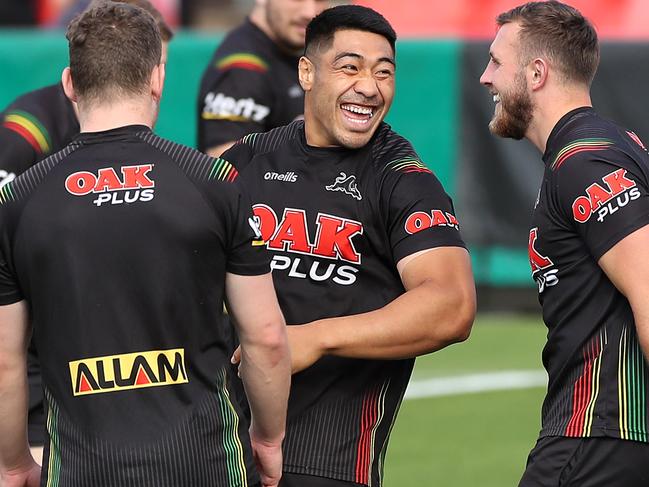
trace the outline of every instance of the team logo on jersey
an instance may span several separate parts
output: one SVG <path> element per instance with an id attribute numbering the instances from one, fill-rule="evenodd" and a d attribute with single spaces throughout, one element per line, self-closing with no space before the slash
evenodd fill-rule
<path id="1" fill-rule="evenodd" d="M 448 212 L 444 212 L 438 209 L 434 209 L 429 212 L 417 211 L 409 215 L 404 225 L 405 231 L 409 234 L 414 234 L 423 230 L 439 226 L 443 227 L 447 226 L 459 230 L 459 224 L 455 216 Z"/>
<path id="2" fill-rule="evenodd" d="M 557 274 L 559 269 L 551 269 L 554 265 L 551 259 L 540 252 L 537 247 L 538 232 L 538 228 L 536 227 L 530 230 L 528 246 L 528 253 L 533 277 L 537 283 L 540 294 L 548 287 L 555 286 L 559 281 Z"/>
<path id="3" fill-rule="evenodd" d="M 362 198 L 360 191 L 358 189 L 356 181 L 356 176 L 352 175 L 347 176 L 345 172 L 340 172 L 340 175 L 335 179 L 334 183 L 325 187 L 329 191 L 341 191 L 347 194 L 360 201 Z"/>
<path id="4" fill-rule="evenodd" d="M 574 201 L 572 205 L 573 218 L 580 223 L 584 223 L 588 221 L 593 214 L 598 213 L 597 221 L 603 222 L 606 217 L 616 212 L 641 196 L 640 191 L 635 181 L 627 177 L 627 171 L 624 169 L 619 169 L 608 174 L 602 178 L 603 185 L 598 182 L 592 184 L 586 188 L 586 195 L 579 196 Z"/>
<path id="5" fill-rule="evenodd" d="M 291 183 L 297 182 L 298 177 L 296 173 L 292 171 L 289 171 L 285 173 L 269 172 L 264 173 L 264 180 L 269 181 L 281 181 Z"/>
<path id="6" fill-rule="evenodd" d="M 120 176 L 113 167 L 100 168 L 96 174 L 86 171 L 75 172 L 67 177 L 65 181 L 65 189 L 74 196 L 85 196 L 91 193 L 96 194 L 97 198 L 93 202 L 97 207 L 107 203 L 114 205 L 118 204 L 151 201 L 154 196 L 154 190 L 155 184 L 149 174 L 153 168 L 154 164 L 141 164 L 143 165 L 126 166 L 120 167 Z"/>
<path id="7" fill-rule="evenodd" d="M 184 357 L 184 349 L 159 350 L 90 358 L 69 362 L 69 366 L 73 395 L 77 396 L 153 387 L 175 385 L 189 382 L 187 376 Z"/>
<path id="8" fill-rule="evenodd" d="M 1 188 L 12 181 L 16 178 L 16 174 L 11 172 L 7 172 L 6 170 L 0 170 L 0 188 Z"/>
<path id="9" fill-rule="evenodd" d="M 261 104 L 257 104 L 253 98 L 236 99 L 220 93 L 215 94 L 211 92 L 205 96 L 202 118 L 208 120 L 252 121 L 259 122 L 263 121 L 270 113 L 270 108 Z"/>
<path id="10" fill-rule="evenodd" d="M 300 85 L 298 84 L 294 84 L 289 88 L 287 93 L 290 98 L 298 98 L 302 96 L 303 96 L 304 92 Z"/>
<path id="11" fill-rule="evenodd" d="M 271 264 L 271 270 L 287 271 L 289 277 L 325 281 L 330 279 L 337 284 L 346 285 L 353 284 L 356 280 L 357 268 L 339 262 L 360 265 L 362 257 L 353 244 L 354 237 L 363 233 L 363 226 L 360 222 L 323 213 L 318 213 L 315 223 L 317 231 L 315 239 L 311 242 L 305 209 L 286 208 L 280 220 L 272 208 L 264 204 L 255 204 L 252 210 L 261 229 L 261 238 L 266 244 L 267 249 L 272 251 L 308 255 L 318 258 L 323 258 L 333 262 L 314 260 L 310 267 L 298 256 L 275 255 Z"/>

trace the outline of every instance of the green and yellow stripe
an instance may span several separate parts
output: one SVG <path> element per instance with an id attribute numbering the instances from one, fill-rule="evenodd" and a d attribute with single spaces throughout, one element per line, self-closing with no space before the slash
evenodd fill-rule
<path id="1" fill-rule="evenodd" d="M 242 445 L 239 435 L 239 417 L 232 403 L 227 386 L 226 372 L 223 368 L 219 375 L 217 386 L 219 405 L 220 412 L 223 424 L 223 446 L 227 456 L 226 460 L 228 477 L 228 484 L 234 487 L 248 487 L 243 445 Z"/>
<path id="2" fill-rule="evenodd" d="M 239 52 L 241 53 L 234 53 L 216 61 L 215 65 L 220 70 L 227 70 L 236 68 L 260 72 L 264 72 L 268 71 L 268 64 L 260 57 L 251 53 Z"/>
<path id="3" fill-rule="evenodd" d="M 0 204 L 4 204 L 10 201 L 15 201 L 15 194 L 13 188 L 13 181 L 8 183 L 0 186 Z"/>
<path id="4" fill-rule="evenodd" d="M 49 456 L 47 478 L 46 487 L 58 487 L 60 478 L 61 466 L 60 439 L 59 441 L 58 424 L 59 408 L 47 390 L 46 392 L 48 407 L 48 412 L 46 425 L 50 440 Z"/>
<path id="5" fill-rule="evenodd" d="M 413 158 L 401 158 L 403 159 L 398 159 L 387 164 L 387 167 L 395 171 L 407 173 L 416 172 L 431 173 L 431 171 L 425 164 L 418 160 Z"/>
<path id="6" fill-rule="evenodd" d="M 214 180 L 214 179 L 222 181 L 232 182 L 236 179 L 238 175 L 238 171 L 232 166 L 232 164 L 225 160 L 220 158 L 216 158 L 210 171 L 208 175 L 208 180 Z"/>
<path id="7" fill-rule="evenodd" d="M 550 166 L 552 170 L 558 169 L 566 160 L 575 155 L 582 152 L 593 151 L 600 151 L 608 149 L 614 143 L 611 139 L 601 138 L 585 138 L 583 139 L 578 139 L 561 149 Z"/>
<path id="8" fill-rule="evenodd" d="M 646 385 L 646 363 L 636 335 L 625 326 L 622 332 L 619 345 L 618 366 L 618 396 L 619 418 L 620 438 L 630 440 L 648 442 L 647 420 Z"/>
<path id="9" fill-rule="evenodd" d="M 52 143 L 48 132 L 38 119 L 29 113 L 21 110 L 14 110 L 6 113 L 3 123 L 3 126 L 12 130 L 20 135 L 38 152 L 44 155 L 51 152 Z"/>

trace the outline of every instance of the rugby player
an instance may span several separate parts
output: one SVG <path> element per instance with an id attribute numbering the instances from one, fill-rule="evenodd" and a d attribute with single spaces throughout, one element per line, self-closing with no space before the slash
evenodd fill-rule
<path id="1" fill-rule="evenodd" d="M 7 183 L 45 157 L 62 149 L 79 133 L 79 124 L 75 104 L 66 97 L 60 82 L 25 94 L 11 103 L 0 117 L 0 186 Z M 45 436 L 45 427 L 42 386 L 37 352 L 32 342 L 29 349 L 28 373 L 30 390 L 29 401 L 28 436 L 34 457 L 40 462 Z M 147 0 L 117 0 L 117 1 L 138 6 L 151 14 L 156 21 L 161 35 L 163 49 L 162 60 L 166 63 L 168 45 L 174 34 L 158 10 Z"/>
<path id="2" fill-rule="evenodd" d="M 529 240 L 529 254 L 533 277 L 537 283 L 548 336 L 542 360 L 550 378 L 542 412 L 542 428 L 519 486 L 641 487 L 649 485 L 648 407 L 649 283 L 649 154 L 637 134 L 597 114 L 591 104 L 590 87 L 599 63 L 599 45 L 595 28 L 576 9 L 555 1 L 527 3 L 501 14 L 497 19 L 499 30 L 490 48 L 490 60 L 480 80 L 494 98 L 495 112 L 489 126 L 495 135 L 517 139 L 527 138 L 542 152 L 545 171 L 532 218 Z"/>
<path id="3" fill-rule="evenodd" d="M 369 8 L 346 5 L 326 10 L 309 23 L 306 35 L 306 51 L 299 64 L 299 80 L 305 91 L 304 119 L 263 134 L 249 134 L 222 156 L 240 170 L 242 182 L 252 196 L 253 209 L 269 254 L 279 300 L 286 317 L 294 372 L 284 447 L 283 487 L 382 485 L 383 464 L 390 433 L 416 357 L 468 338 L 475 311 L 475 294 L 469 256 L 461 239 L 451 200 L 434 174 L 422 161 L 409 143 L 383 122 L 393 100 L 395 84 L 395 31 L 381 15 Z"/>
<path id="4" fill-rule="evenodd" d="M 263 132 L 291 122 L 303 114 L 304 94 L 297 80 L 297 64 L 304 47 L 304 37 L 307 24 L 316 15 L 328 6 L 330 0 L 256 0 L 253 10 L 243 24 L 229 33 L 217 49 L 203 74 L 198 99 L 198 149 L 214 156 L 218 156 L 244 135 L 254 132 Z"/>
<path id="5" fill-rule="evenodd" d="M 26 349 L 32 325 L 41 360 L 47 412 L 47 438 L 41 485 L 77 486 L 160 485 L 189 486 L 276 486 L 281 473 L 281 448 L 290 378 L 290 363 L 284 321 L 273 291 L 268 258 L 259 245 L 249 200 L 237 189 L 237 171 L 225 162 L 155 136 L 151 130 L 157 116 L 164 79 L 160 33 L 153 18 L 142 9 L 120 3 L 102 2 L 79 16 L 69 27 L 70 67 L 63 71 L 62 84 L 67 97 L 77 103 L 81 132 L 68 146 L 27 170 L 0 190 L 0 475 L 0 484 L 7 487 L 39 485 L 39 467 L 30 456 L 26 435 L 27 406 Z M 251 429 L 230 397 L 228 330 L 221 311 L 225 295 L 236 321 L 244 353 L 242 376 L 252 412 Z"/>

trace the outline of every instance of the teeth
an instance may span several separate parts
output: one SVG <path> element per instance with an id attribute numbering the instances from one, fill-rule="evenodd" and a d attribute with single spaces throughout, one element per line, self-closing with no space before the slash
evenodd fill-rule
<path id="1" fill-rule="evenodd" d="M 355 113 L 365 115 L 369 115 L 371 118 L 373 115 L 373 109 L 368 107 L 363 107 L 355 105 L 346 104 L 341 106 L 342 109 Z"/>
<path id="2" fill-rule="evenodd" d="M 499 103 L 500 101 L 500 96 L 499 94 L 495 94 L 494 93 L 493 98 L 494 103 Z"/>

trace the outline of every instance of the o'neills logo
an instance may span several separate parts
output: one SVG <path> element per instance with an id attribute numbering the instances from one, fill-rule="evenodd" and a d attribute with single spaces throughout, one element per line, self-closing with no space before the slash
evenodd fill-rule
<path id="1" fill-rule="evenodd" d="M 119 355 L 89 358 L 75 361 L 69 363 L 71 382 L 74 396 L 111 392 L 134 389 L 187 383 L 188 381 L 184 359 L 184 349 L 172 349 L 141 352 Z"/>
<path id="2" fill-rule="evenodd" d="M 97 207 L 105 203 L 115 204 L 132 203 L 138 201 L 148 201 L 153 200 L 155 183 L 148 175 L 155 165 L 151 164 L 142 164 L 144 165 L 126 166 L 120 167 L 120 175 L 111 167 L 98 169 L 97 174 L 86 171 L 75 172 L 67 177 L 65 183 L 66 190 L 71 194 L 77 196 L 85 196 L 91 193 L 99 195 L 93 202 Z"/>

